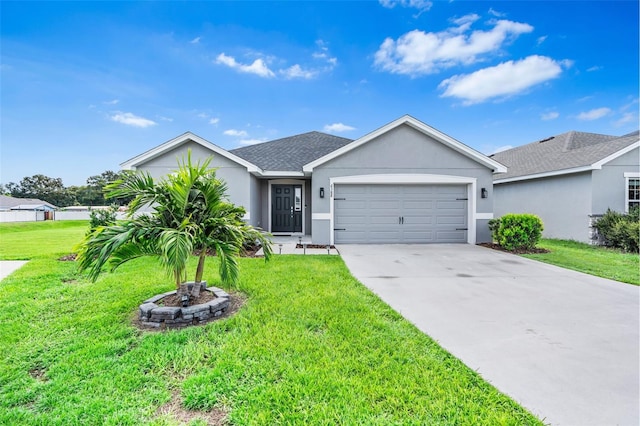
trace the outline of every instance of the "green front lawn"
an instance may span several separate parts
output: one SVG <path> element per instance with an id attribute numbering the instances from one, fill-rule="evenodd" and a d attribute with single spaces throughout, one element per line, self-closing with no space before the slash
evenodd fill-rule
<path id="1" fill-rule="evenodd" d="M 639 254 L 625 253 L 620 251 L 573 241 L 545 239 L 539 243 L 538 247 L 549 249 L 550 253 L 522 255 L 528 258 L 601 277 L 636 285 L 640 285 L 640 258 Z"/>
<path id="2" fill-rule="evenodd" d="M 47 223 L 23 227 L 0 225 L 0 259 L 32 258 L 27 265 L 0 283 L 0 419 L 0 424 L 41 425 L 134 425 L 143 424 L 166 425 L 180 424 L 175 415 L 163 408 L 175 394 L 192 415 L 217 408 L 227 412 L 231 424 L 445 425 L 513 425 L 542 424 L 536 418 L 498 391 L 379 300 L 351 276 L 340 258 L 325 256 L 277 256 L 267 265 L 260 259 L 241 259 L 241 291 L 249 300 L 235 316 L 199 327 L 167 332 L 141 332 L 130 324 L 140 301 L 173 287 L 152 258 L 133 261 L 112 274 L 103 274 L 95 284 L 77 276 L 74 263 L 58 261 L 86 231 L 86 223 L 56 225 Z M 210 284 L 217 285 L 216 258 L 209 258 L 205 273 Z"/>

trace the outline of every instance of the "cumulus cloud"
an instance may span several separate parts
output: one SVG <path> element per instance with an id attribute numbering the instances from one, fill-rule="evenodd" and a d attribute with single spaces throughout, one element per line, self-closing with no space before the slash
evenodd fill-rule
<path id="1" fill-rule="evenodd" d="M 280 70 L 280 72 L 285 78 L 290 79 L 300 78 L 303 79 L 312 79 L 317 75 L 317 71 L 312 70 L 308 70 L 303 69 L 298 63 L 286 69 Z"/>
<path id="2" fill-rule="evenodd" d="M 113 113 L 110 117 L 111 120 L 119 123 L 135 127 L 145 128 L 158 124 L 152 120 L 141 117 L 128 112 L 118 112 L 120 111 Z"/>
<path id="3" fill-rule="evenodd" d="M 577 119 L 585 121 L 591 121 L 599 119 L 608 115 L 613 111 L 609 108 L 604 107 L 598 108 L 578 114 Z"/>
<path id="4" fill-rule="evenodd" d="M 468 15 L 455 21 L 457 26 L 441 32 L 426 32 L 419 30 L 414 30 L 404 34 L 397 39 L 386 38 L 375 54 L 375 65 L 381 69 L 392 73 L 413 75 L 431 74 L 456 65 L 467 65 L 477 62 L 487 55 L 498 51 L 506 43 L 522 34 L 532 32 L 534 28 L 529 24 L 503 20 L 494 21 L 492 29 L 485 31 L 478 30 L 469 32 L 472 20 L 477 15 Z"/>
<path id="5" fill-rule="evenodd" d="M 490 14 L 496 17 L 502 17 L 506 16 L 506 14 L 495 10 L 492 8 L 490 8 L 488 12 Z"/>
<path id="6" fill-rule="evenodd" d="M 247 132 L 243 130 L 229 129 L 223 132 L 224 135 L 236 137 L 244 137 L 248 136 Z"/>
<path id="7" fill-rule="evenodd" d="M 557 119 L 559 117 L 559 113 L 554 111 L 551 112 L 543 113 L 540 115 L 541 120 L 546 121 Z"/>
<path id="8" fill-rule="evenodd" d="M 566 61 L 559 62 L 544 56 L 533 55 L 519 61 L 512 61 L 504 62 L 496 66 L 485 68 L 467 75 L 456 75 L 441 82 L 439 88 L 444 89 L 443 97 L 455 97 L 463 100 L 465 105 L 479 103 L 494 98 L 515 95 L 524 91 L 533 86 L 558 77 L 562 71 L 562 66 L 570 66 L 570 62 Z"/>
<path id="9" fill-rule="evenodd" d="M 379 0 L 379 2 L 383 7 L 391 9 L 397 6 L 408 8 L 412 8 L 416 9 L 421 13 L 430 10 L 433 4 L 433 2 L 429 0 Z"/>
<path id="10" fill-rule="evenodd" d="M 214 117 L 209 119 L 209 124 L 215 125 L 217 126 L 218 122 L 219 124 L 220 119 L 216 117 Z"/>
<path id="11" fill-rule="evenodd" d="M 617 127 L 623 126 L 623 125 L 631 123 L 637 123 L 638 119 L 638 115 L 636 113 L 628 112 L 629 113 L 624 113 L 622 117 L 614 122 L 614 125 Z"/>
<path id="12" fill-rule="evenodd" d="M 355 127 L 350 126 L 342 123 L 332 123 L 334 124 L 329 124 L 324 126 L 324 131 L 327 132 L 333 132 L 337 133 L 355 130 Z"/>
<path id="13" fill-rule="evenodd" d="M 227 66 L 240 72 L 254 74 L 264 78 L 271 78 L 275 76 L 275 73 L 269 69 L 267 65 L 263 59 L 256 59 L 252 64 L 243 64 L 236 61 L 234 57 L 222 53 L 217 56 L 215 63 Z"/>

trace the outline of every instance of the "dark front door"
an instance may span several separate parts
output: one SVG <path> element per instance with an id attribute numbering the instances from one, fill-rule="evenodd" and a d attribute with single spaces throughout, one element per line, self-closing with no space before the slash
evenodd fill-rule
<path id="1" fill-rule="evenodd" d="M 302 232 L 302 185 L 272 185 L 272 223 L 271 232 Z"/>

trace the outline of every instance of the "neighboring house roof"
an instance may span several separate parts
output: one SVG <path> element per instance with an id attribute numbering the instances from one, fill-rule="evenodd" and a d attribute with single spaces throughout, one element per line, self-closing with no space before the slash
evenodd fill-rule
<path id="1" fill-rule="evenodd" d="M 505 174 L 494 178 L 494 183 L 503 183 L 599 169 L 608 162 L 640 146 L 638 131 L 622 136 L 614 136 L 574 131 L 565 133 L 536 142 L 493 154 L 490 157 L 507 166 L 509 171 Z"/>
<path id="2" fill-rule="evenodd" d="M 230 152 L 256 165 L 266 171 L 291 171 L 302 172 L 303 166 L 352 142 L 353 140 L 324 133 L 314 131 L 310 132 L 262 143 L 231 150 Z"/>
<path id="3" fill-rule="evenodd" d="M 402 125 L 407 125 L 417 130 L 456 151 L 491 169 L 496 173 L 505 173 L 507 170 L 504 165 L 484 155 L 468 146 L 445 134 L 408 115 L 404 115 L 398 119 L 340 148 L 304 165 L 303 171 L 308 172 L 312 172 L 314 168 L 319 166 L 331 160 L 373 140 L 383 134 L 388 132 L 393 129 Z"/>
<path id="4" fill-rule="evenodd" d="M 31 198 L 20 198 L 3 195 L 0 195 L 0 210 L 42 210 L 46 208 L 49 209 L 56 209 L 57 207 L 45 201 L 39 199 Z"/>
<path id="5" fill-rule="evenodd" d="M 192 141 L 210 150 L 219 155 L 237 163 L 247 168 L 249 172 L 259 172 L 258 168 L 253 164 L 206 140 L 190 132 L 187 132 L 126 161 L 120 165 L 124 169 L 134 170 L 140 165 L 163 154 L 168 151 L 185 143 Z"/>

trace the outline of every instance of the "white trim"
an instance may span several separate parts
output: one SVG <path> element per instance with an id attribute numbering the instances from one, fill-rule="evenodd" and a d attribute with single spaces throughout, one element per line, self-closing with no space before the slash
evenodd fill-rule
<path id="1" fill-rule="evenodd" d="M 629 213 L 629 202 L 631 201 L 629 198 L 629 181 L 632 179 L 639 179 L 640 177 L 640 173 L 629 172 L 625 172 L 624 174 L 625 180 L 625 203 L 624 207 L 625 213 Z M 632 200 L 635 201 L 637 200 Z"/>
<path id="2" fill-rule="evenodd" d="M 312 213 L 312 220 L 331 220 L 331 213 Z"/>
<path id="3" fill-rule="evenodd" d="M 267 230 L 274 235 L 306 235 L 306 219 L 306 193 L 305 189 L 306 180 L 288 179 L 273 179 L 268 181 L 268 226 Z M 274 233 L 271 231 L 272 227 L 272 185 L 301 185 L 302 189 L 302 233 L 295 232 L 291 233 Z"/>
<path id="4" fill-rule="evenodd" d="M 192 141 L 210 150 L 219 155 L 247 168 L 248 172 L 262 173 L 262 170 L 255 165 L 208 141 L 190 132 L 187 132 L 143 153 L 120 164 L 121 168 L 127 170 L 135 170 L 140 164 L 157 157 L 170 150 L 188 141 Z"/>
<path id="5" fill-rule="evenodd" d="M 595 169 L 601 169 L 603 165 L 639 147 L 640 147 L 640 140 L 614 153 L 595 163 L 591 166 Z"/>
<path id="6" fill-rule="evenodd" d="M 476 220 L 490 220 L 494 218 L 494 213 L 476 213 Z"/>
<path id="7" fill-rule="evenodd" d="M 290 171 L 262 171 L 261 176 L 268 177 L 284 177 L 282 178 L 291 177 L 303 177 L 305 176 L 304 172 Z"/>
<path id="8" fill-rule="evenodd" d="M 326 155 L 303 166 L 303 172 L 313 172 L 313 169 L 354 149 L 390 131 L 395 128 L 405 124 L 429 136 L 460 153 L 491 169 L 496 173 L 506 173 L 507 169 L 504 165 L 478 152 L 466 145 L 443 133 L 408 115 L 404 115 L 398 119 Z"/>
<path id="9" fill-rule="evenodd" d="M 249 221 L 250 219 L 250 212 L 246 212 L 244 216 L 243 215 L 243 220 L 245 221 Z"/>
<path id="10" fill-rule="evenodd" d="M 357 184 L 466 184 L 468 201 L 467 212 L 467 244 L 476 244 L 476 195 L 477 179 L 472 177 L 442 175 L 420 174 L 380 174 L 378 175 L 365 175 L 336 177 L 330 178 L 329 192 L 330 200 L 330 211 L 329 215 L 330 225 L 330 244 L 334 244 L 335 240 L 334 223 L 335 219 L 334 200 L 334 185 Z"/>
<path id="11" fill-rule="evenodd" d="M 508 178 L 498 179 L 494 180 L 494 184 L 500 184 L 528 180 L 571 174 L 594 170 L 600 170 L 607 163 L 639 147 L 640 147 L 640 140 L 590 165 L 566 169 L 561 170 L 557 170 L 526 175 Z"/>

